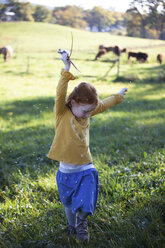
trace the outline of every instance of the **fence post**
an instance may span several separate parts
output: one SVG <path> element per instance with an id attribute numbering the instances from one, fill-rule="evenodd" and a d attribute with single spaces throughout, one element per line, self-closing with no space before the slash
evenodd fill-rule
<path id="1" fill-rule="evenodd" d="M 27 60 L 27 68 L 26 73 L 29 74 L 30 68 L 30 57 L 28 55 Z"/>
<path id="2" fill-rule="evenodd" d="M 120 69 L 120 55 L 118 58 L 118 64 L 117 75 L 117 79 L 119 77 Z"/>

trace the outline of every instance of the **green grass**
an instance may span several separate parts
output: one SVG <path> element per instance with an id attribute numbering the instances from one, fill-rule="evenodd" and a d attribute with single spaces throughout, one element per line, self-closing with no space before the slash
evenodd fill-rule
<path id="1" fill-rule="evenodd" d="M 92 33 L 49 24 L 29 23 L 1 23 L 0 35 L 1 39 L 1 45 L 8 44 L 14 45 L 15 55 L 6 64 L 0 57 L 0 127 L 1 131 L 0 142 L 0 247 L 5 248 L 28 248 L 81 247 L 77 242 L 69 239 L 66 234 L 66 219 L 63 207 L 60 201 L 56 184 L 56 174 L 59 164 L 50 160 L 46 157 L 54 135 L 54 124 L 53 107 L 56 87 L 60 74 L 62 64 L 56 51 L 59 48 L 70 48 L 71 39 L 70 32 L 74 33 L 74 48 L 72 57 L 81 74 L 71 67 L 71 72 L 78 77 L 75 81 L 70 82 L 68 93 L 81 81 L 87 81 L 95 84 L 101 99 L 117 92 L 123 87 L 128 87 L 128 93 L 123 103 L 91 119 L 90 140 L 90 145 L 94 163 L 99 173 L 100 189 L 97 207 L 94 216 L 89 218 L 90 243 L 85 247 L 140 248 L 163 248 L 165 241 L 164 235 L 165 227 L 165 200 L 164 196 L 165 186 L 164 180 L 165 170 L 165 134 L 164 130 L 165 102 L 165 64 L 158 65 L 155 59 L 158 52 L 165 53 L 165 46 L 157 46 L 165 43 L 158 40 L 147 40 L 117 36 L 101 33 Z M 115 44 L 134 49 L 145 46 L 147 48 L 139 49 L 149 53 L 149 63 L 139 64 L 133 60 L 128 63 L 126 53 L 121 56 L 120 77 L 116 78 L 117 69 L 116 65 L 105 78 L 104 76 L 112 64 L 105 61 L 115 57 L 110 53 L 98 61 L 93 61 L 99 44 Z M 30 60 L 29 74 L 27 72 L 27 66 L 28 56 Z"/>

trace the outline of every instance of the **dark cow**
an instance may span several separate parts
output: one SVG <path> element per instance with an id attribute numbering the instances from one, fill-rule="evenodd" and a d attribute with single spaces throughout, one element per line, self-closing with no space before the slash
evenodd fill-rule
<path id="1" fill-rule="evenodd" d="M 128 61 L 130 57 L 134 57 L 137 58 L 137 53 L 133 52 L 128 52 Z"/>
<path id="2" fill-rule="evenodd" d="M 163 60 L 163 55 L 162 54 L 158 54 L 157 56 L 157 60 L 161 65 Z"/>
<path id="3" fill-rule="evenodd" d="M 121 49 L 121 53 L 126 52 L 127 52 L 127 49 L 125 48 L 123 49 Z"/>
<path id="4" fill-rule="evenodd" d="M 121 54 L 121 51 L 119 47 L 118 46 L 114 46 L 113 51 L 113 53 L 117 55 L 118 56 L 122 55 Z"/>
<path id="5" fill-rule="evenodd" d="M 148 55 L 147 53 L 137 52 L 139 53 L 132 52 L 128 52 L 128 61 L 130 57 L 134 57 L 138 60 L 136 61 L 143 62 L 147 61 Z"/>
<path id="6" fill-rule="evenodd" d="M 95 60 L 96 60 L 102 56 L 107 53 L 107 52 L 106 48 L 101 45 L 99 46 L 99 50 L 97 54 L 96 55 Z"/>
<path id="7" fill-rule="evenodd" d="M 8 59 L 8 58 L 12 56 L 13 52 L 13 51 L 12 47 L 8 45 L 8 46 L 1 47 L 0 50 L 0 54 L 3 54 L 4 61 L 6 62 Z"/>
<path id="8" fill-rule="evenodd" d="M 96 55 L 95 60 L 96 60 L 100 57 L 107 53 L 108 52 L 112 51 L 115 55 L 119 56 L 122 54 L 120 53 L 126 52 L 126 48 L 122 49 L 121 50 L 118 46 L 110 47 L 106 47 L 102 45 L 100 45 L 99 48 L 99 50 L 97 54 Z"/>

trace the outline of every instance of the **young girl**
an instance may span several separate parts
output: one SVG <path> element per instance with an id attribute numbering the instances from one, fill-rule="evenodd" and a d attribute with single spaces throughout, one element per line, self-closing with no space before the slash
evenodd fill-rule
<path id="1" fill-rule="evenodd" d="M 71 61 L 66 51 L 61 54 L 61 59 L 65 65 L 65 69 L 62 70 L 61 75 L 57 88 L 55 106 L 54 110 L 56 122 L 55 127 L 55 136 L 52 145 L 48 154 L 49 158 L 60 162 L 59 168 L 57 174 L 57 183 L 60 199 L 64 206 L 66 215 L 68 222 L 68 234 L 71 235 L 76 233 L 79 242 L 89 242 L 89 237 L 87 219 L 88 215 L 93 215 L 95 210 L 97 201 L 99 188 L 97 171 L 92 162 L 92 159 L 89 148 L 89 119 L 90 117 L 102 112 L 109 108 L 122 102 L 124 96 L 127 89 L 123 88 L 118 94 L 114 94 L 102 101 L 99 100 L 97 92 L 94 86 L 89 83 L 82 82 L 75 88 L 66 100 L 67 89 L 69 80 L 75 80 L 74 76 L 69 72 Z"/>

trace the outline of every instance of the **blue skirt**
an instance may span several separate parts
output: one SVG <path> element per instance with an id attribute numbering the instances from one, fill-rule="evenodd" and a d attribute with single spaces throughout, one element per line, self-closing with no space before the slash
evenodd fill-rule
<path id="1" fill-rule="evenodd" d="M 98 174 L 96 168 L 92 168 L 90 169 L 79 172 L 71 173 L 63 173 L 59 170 L 58 170 L 56 178 L 57 179 L 57 183 L 60 199 L 64 206 L 67 207 L 71 208 L 72 212 L 76 213 L 80 211 L 84 212 L 88 212 L 92 216 L 94 212 L 96 207 L 98 197 L 99 187 Z"/>

